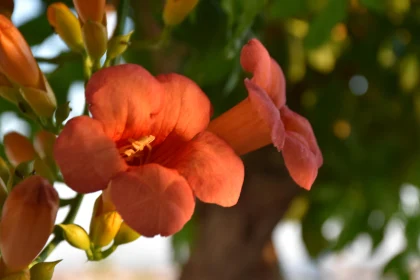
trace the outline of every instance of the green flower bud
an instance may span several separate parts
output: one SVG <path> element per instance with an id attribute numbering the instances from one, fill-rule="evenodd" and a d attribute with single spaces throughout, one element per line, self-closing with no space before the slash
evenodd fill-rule
<path id="1" fill-rule="evenodd" d="M 76 248 L 80 249 L 85 250 L 85 251 L 90 249 L 90 240 L 88 235 L 84 229 L 78 225 L 74 224 L 59 224 L 58 226 L 63 229 L 63 231 L 64 239 L 71 245 Z"/>
<path id="2" fill-rule="evenodd" d="M 134 230 L 130 227 L 124 222 L 123 222 L 114 240 L 114 245 L 120 245 L 132 242 L 139 238 L 141 235 Z"/>
<path id="3" fill-rule="evenodd" d="M 30 270 L 30 279 L 33 280 L 51 280 L 53 275 L 54 271 L 56 265 L 62 261 L 60 260 L 52 262 L 44 262 L 35 264 Z"/>

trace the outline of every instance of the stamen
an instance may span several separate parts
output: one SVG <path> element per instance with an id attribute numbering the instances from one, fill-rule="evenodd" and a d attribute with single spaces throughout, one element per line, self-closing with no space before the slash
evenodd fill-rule
<path id="1" fill-rule="evenodd" d="M 151 155 L 152 147 L 150 144 L 155 140 L 155 136 L 151 135 L 147 136 L 142 136 L 139 140 L 129 139 L 128 140 L 131 144 L 120 147 L 119 150 L 120 155 L 129 163 L 133 162 L 134 158 L 139 159 L 140 163 L 141 164 L 148 161 L 149 160 Z M 142 155 L 141 152 L 147 147 L 149 149 L 146 160 L 143 163 L 142 159 Z"/>

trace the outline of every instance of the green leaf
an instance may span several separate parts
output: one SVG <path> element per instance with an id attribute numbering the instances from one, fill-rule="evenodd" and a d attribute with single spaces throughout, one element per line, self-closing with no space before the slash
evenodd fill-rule
<path id="1" fill-rule="evenodd" d="M 391 272 L 395 273 L 398 277 L 399 280 L 410 280 L 410 278 L 408 270 L 406 266 L 407 257 L 407 253 L 408 252 L 404 251 L 399 254 L 398 254 L 387 263 L 383 270 L 383 274 Z"/>
<path id="2" fill-rule="evenodd" d="M 386 4 L 387 2 L 383 0 L 360 0 L 360 3 L 370 10 L 374 12 L 376 12 L 382 14 L 385 12 Z"/>
<path id="3" fill-rule="evenodd" d="M 286 18 L 293 17 L 303 14 L 306 10 L 307 6 L 306 5 L 307 0 L 292 0 L 294 1 L 286 0 L 278 0 L 276 1 L 272 1 L 272 3 L 267 10 L 267 17 L 270 19 L 282 19 Z"/>
<path id="4" fill-rule="evenodd" d="M 41 43 L 48 37 L 52 34 L 53 34 L 53 30 L 51 26 L 49 24 L 45 14 L 43 14 L 38 17 L 33 19 L 19 27 L 19 29 L 22 34 L 27 42 L 30 46 L 36 45 Z"/>
<path id="5" fill-rule="evenodd" d="M 304 40 L 305 47 L 308 49 L 313 49 L 318 47 L 328 40 L 330 37 L 331 31 L 336 24 L 342 21 L 344 21 L 347 15 L 347 0 L 329 0 L 327 5 L 314 19 L 310 24 L 308 34 Z"/>

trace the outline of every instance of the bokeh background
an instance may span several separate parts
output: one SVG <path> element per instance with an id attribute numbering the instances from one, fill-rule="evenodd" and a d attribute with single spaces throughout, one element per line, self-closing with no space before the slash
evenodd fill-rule
<path id="1" fill-rule="evenodd" d="M 290 108 L 307 117 L 312 124 L 324 157 L 324 164 L 311 191 L 304 191 L 294 184 L 285 170 L 281 154 L 268 147 L 244 157 L 246 165 L 246 181 L 239 205 L 228 209 L 199 203 L 193 218 L 180 233 L 171 238 L 142 238 L 131 244 L 122 246 L 108 259 L 99 263 L 87 263 L 83 252 L 62 243 L 48 260 L 64 259 L 57 267 L 54 279 L 217 279 L 221 280 L 340 279 L 420 279 L 419 237 L 420 229 L 419 189 L 420 183 L 420 82 L 420 0 L 201 0 L 189 18 L 174 30 L 169 42 L 156 49 L 146 49 L 143 42 L 158 38 L 162 30 L 163 1 L 132 0 L 126 31 L 135 30 L 132 43 L 124 56 L 124 61 L 140 64 L 154 74 L 172 72 L 184 74 L 199 84 L 212 100 L 215 117 L 247 96 L 242 80 L 246 77 L 239 64 L 240 49 L 251 37 L 259 38 L 282 67 L 287 79 L 287 101 Z M 15 0 L 15 10 L 12 18 L 30 45 L 57 96 L 59 104 L 70 101 L 73 116 L 82 114 L 84 104 L 82 59 L 70 53 L 49 25 L 45 14 L 47 5 L 56 1 L 38 0 Z M 0 140 L 6 132 L 16 130 L 30 137 L 40 129 L 22 118 L 13 105 L 3 100 L 0 104 Z M 94 200 L 99 194 L 87 195 L 75 222 L 88 228 Z M 108 28 L 111 35 L 116 22 L 115 1 L 109 1 Z M 75 195 L 65 185 L 56 184 L 63 198 Z M 59 212 L 58 222 L 63 219 L 66 209 Z"/>

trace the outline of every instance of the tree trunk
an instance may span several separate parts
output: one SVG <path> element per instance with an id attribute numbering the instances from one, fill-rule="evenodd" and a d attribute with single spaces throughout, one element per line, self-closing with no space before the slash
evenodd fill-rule
<path id="1" fill-rule="evenodd" d="M 198 223 L 198 229 L 197 238 L 192 246 L 190 259 L 183 269 L 180 280 L 280 280 L 281 276 L 278 263 L 271 240 L 272 231 L 287 210 L 290 202 L 300 191 L 290 178 L 282 163 L 281 155 L 271 148 L 265 148 L 250 155 L 245 159 L 246 177 L 241 196 L 237 205 L 230 208 L 225 208 L 214 205 L 201 203 L 197 205 Z"/>

